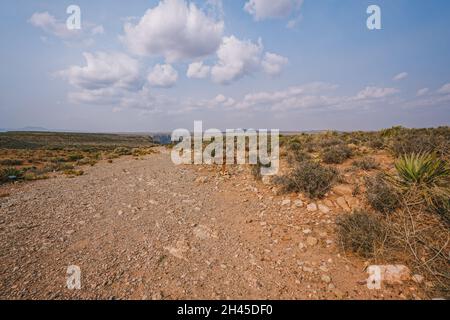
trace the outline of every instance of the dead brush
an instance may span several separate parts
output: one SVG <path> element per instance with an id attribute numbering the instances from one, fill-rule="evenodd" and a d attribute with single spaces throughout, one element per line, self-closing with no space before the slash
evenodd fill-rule
<path id="1" fill-rule="evenodd" d="M 439 294 L 449 295 L 450 291 L 450 267 L 449 263 L 450 245 L 450 235 L 448 224 L 443 220 L 441 216 L 427 213 L 425 204 L 417 204 L 415 195 L 407 194 L 402 197 L 402 209 L 386 217 L 386 221 L 389 226 L 390 233 L 389 237 L 393 247 L 397 250 L 402 250 L 406 255 L 403 260 L 408 264 L 411 265 L 416 272 L 424 275 L 428 280 L 432 280 L 436 285 L 432 290 Z"/>
<path id="2" fill-rule="evenodd" d="M 386 241 L 387 241 L 389 232 L 386 223 L 379 217 L 366 211 L 356 211 L 351 214 L 346 214 L 339 217 L 336 222 L 337 228 L 337 233 L 341 244 L 345 250 L 349 250 L 365 258 L 377 258 L 384 254 Z"/>
<path id="3" fill-rule="evenodd" d="M 308 160 L 309 161 L 304 161 L 296 165 L 291 173 L 285 176 L 274 178 L 274 182 L 281 185 L 284 192 L 302 192 L 312 199 L 319 198 L 323 198 L 327 192 L 329 192 L 334 184 L 338 181 L 339 175 L 337 170 L 331 167 L 324 166 L 316 162 Z"/>

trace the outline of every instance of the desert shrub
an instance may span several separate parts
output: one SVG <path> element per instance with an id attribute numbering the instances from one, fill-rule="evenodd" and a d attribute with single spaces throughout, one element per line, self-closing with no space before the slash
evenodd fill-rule
<path id="1" fill-rule="evenodd" d="M 15 179 L 20 179 L 22 176 L 22 171 L 12 167 L 10 168 L 5 168 L 0 171 L 0 182 L 4 183 Z M 13 177 L 14 177 L 14 179 L 10 179 Z"/>
<path id="2" fill-rule="evenodd" d="M 304 161 L 299 163 L 289 175 L 275 179 L 276 182 L 282 185 L 284 191 L 289 192 L 302 192 L 311 198 L 320 198 L 324 197 L 326 193 L 330 191 L 338 176 L 338 172 L 333 168 L 327 167 L 312 161 Z"/>
<path id="3" fill-rule="evenodd" d="M 80 176 L 84 174 L 84 171 L 80 170 L 75 170 L 71 169 L 73 170 L 65 170 L 64 173 L 65 175 L 74 176 Z"/>
<path id="4" fill-rule="evenodd" d="M 368 202 L 372 208 L 379 212 L 386 214 L 394 212 L 398 208 L 400 204 L 399 195 L 397 191 L 387 180 L 383 174 L 379 174 L 372 178 L 367 178 L 365 182 L 366 192 L 366 197 Z"/>
<path id="5" fill-rule="evenodd" d="M 309 160 L 311 159 L 311 157 L 307 152 L 300 150 L 295 150 L 288 152 L 288 156 L 287 159 L 290 164 L 294 164 Z"/>
<path id="6" fill-rule="evenodd" d="M 0 161 L 0 164 L 6 166 L 17 166 L 22 165 L 24 161 L 23 160 L 15 159 L 4 159 Z"/>
<path id="7" fill-rule="evenodd" d="M 356 211 L 351 214 L 346 214 L 339 217 L 336 222 L 338 238 L 345 250 L 349 250 L 366 258 L 371 258 L 376 256 L 383 251 L 385 241 L 386 241 L 388 234 L 387 228 L 383 221 L 378 217 L 365 211 Z"/>
<path id="8" fill-rule="evenodd" d="M 124 147 L 119 147 L 114 150 L 114 153 L 120 156 L 128 155 L 132 155 L 132 151 L 128 148 Z"/>
<path id="9" fill-rule="evenodd" d="M 68 160 L 72 162 L 73 162 L 83 159 L 84 157 L 83 155 L 78 153 L 73 153 L 75 154 L 69 154 L 67 157 Z"/>
<path id="10" fill-rule="evenodd" d="M 339 164 L 350 158 L 352 155 L 352 150 L 347 146 L 342 144 L 340 145 L 336 145 L 325 149 L 322 155 L 322 158 L 325 163 L 330 164 Z"/>
<path id="11" fill-rule="evenodd" d="M 342 140 L 339 139 L 335 137 L 326 137 L 328 138 L 323 138 L 319 143 L 320 147 L 324 148 L 328 148 L 334 146 L 342 144 Z"/>
<path id="12" fill-rule="evenodd" d="M 291 139 L 293 140 L 288 141 L 287 146 L 286 145 L 287 150 L 295 152 L 295 151 L 299 151 L 303 149 L 303 146 L 301 142 L 296 139 Z"/>
<path id="13" fill-rule="evenodd" d="M 368 170 L 378 169 L 379 167 L 379 165 L 374 158 L 370 157 L 365 157 L 365 158 L 358 160 L 356 160 L 351 164 L 355 167 L 363 170 L 370 171 Z"/>
<path id="14" fill-rule="evenodd" d="M 373 149 L 383 149 L 385 145 L 384 142 L 385 141 L 381 138 L 374 138 L 370 140 L 369 140 L 367 144 L 367 146 Z"/>

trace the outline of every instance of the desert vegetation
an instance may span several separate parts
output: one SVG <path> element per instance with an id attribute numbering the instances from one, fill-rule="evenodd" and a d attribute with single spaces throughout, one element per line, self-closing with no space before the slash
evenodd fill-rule
<path id="1" fill-rule="evenodd" d="M 347 212 L 339 216 L 336 221 L 337 236 L 344 252 L 358 255 L 373 262 L 404 263 L 436 284 L 432 286 L 429 281 L 427 290 L 437 290 L 448 294 L 450 286 L 450 269 L 448 264 L 450 235 L 449 229 L 450 213 L 450 171 L 449 160 L 450 128 L 444 127 L 429 129 L 409 129 L 401 127 L 396 127 L 376 132 L 354 132 L 348 133 L 330 132 L 284 136 L 281 140 L 283 152 L 288 169 L 273 181 L 280 184 L 282 193 L 300 193 L 311 199 L 321 198 L 326 199 L 333 194 L 333 186 L 343 184 L 353 189 L 351 197 L 358 199 L 359 206 L 349 206 Z"/>
<path id="2" fill-rule="evenodd" d="M 156 146 L 149 136 L 105 134 L 63 133 L 30 132 L 9 132 L 0 134 L 0 183 L 46 179 L 59 172 L 70 177 L 83 175 L 84 171 L 78 168 L 86 165 L 93 166 L 101 160 L 109 160 L 128 155 L 137 158 L 153 152 L 152 147 Z"/>

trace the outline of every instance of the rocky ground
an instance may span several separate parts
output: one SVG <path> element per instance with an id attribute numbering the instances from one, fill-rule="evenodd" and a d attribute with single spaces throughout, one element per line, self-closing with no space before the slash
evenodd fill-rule
<path id="1" fill-rule="evenodd" d="M 162 148 L 160 153 L 147 156 L 141 161 L 126 156 L 111 163 L 103 162 L 85 169 L 85 175 L 72 178 L 61 176 L 52 179 L 0 186 L 0 299 L 365 299 L 417 299 L 426 297 L 415 282 L 407 281 L 400 285 L 383 285 L 382 290 L 369 290 L 366 285 L 366 262 L 343 252 L 339 246 L 334 231 L 335 220 L 338 215 L 358 205 L 358 199 L 351 196 L 352 188 L 347 185 L 338 186 L 323 202 L 311 202 L 297 195 L 278 196 L 271 187 L 255 180 L 250 174 L 248 168 L 231 168 L 229 174 L 220 173 L 220 168 L 209 166 L 174 166 L 170 160 L 170 152 Z M 69 290 L 66 286 L 66 270 L 71 264 L 81 268 L 82 290 Z"/>

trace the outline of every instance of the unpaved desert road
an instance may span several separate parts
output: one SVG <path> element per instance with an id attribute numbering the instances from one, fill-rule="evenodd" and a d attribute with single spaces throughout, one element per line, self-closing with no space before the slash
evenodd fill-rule
<path id="1" fill-rule="evenodd" d="M 86 174 L 76 178 L 58 177 L 47 180 L 3 186 L 1 191 L 10 193 L 8 197 L 0 198 L 0 299 L 316 299 L 383 299 L 414 298 L 416 293 L 404 287 L 386 288 L 379 291 L 369 291 L 362 281 L 368 277 L 364 270 L 364 261 L 343 254 L 336 242 L 334 231 L 334 220 L 339 212 L 324 213 L 310 213 L 303 207 L 281 203 L 286 197 L 274 196 L 269 187 L 257 182 L 242 168 L 233 169 L 230 176 L 222 176 L 216 167 L 185 166 L 179 167 L 171 164 L 169 151 L 162 149 L 160 153 L 147 156 L 141 161 L 128 157 L 115 160 L 112 164 L 104 162 L 85 169 Z M 69 290 L 66 285 L 66 271 L 71 264 L 81 268 L 81 290 Z"/>

